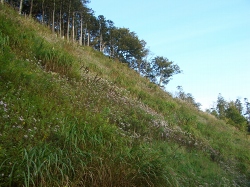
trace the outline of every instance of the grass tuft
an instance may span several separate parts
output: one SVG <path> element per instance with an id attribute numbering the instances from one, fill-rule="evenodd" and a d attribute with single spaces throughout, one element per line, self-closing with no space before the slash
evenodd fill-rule
<path id="1" fill-rule="evenodd" d="M 91 48 L 67 42 L 54 36 L 43 26 L 31 19 L 22 17 L 9 7 L 1 4 L 0 9 L 0 138 L 0 186 L 94 186 L 113 187 L 178 186 L 250 186 L 250 149 L 249 138 L 241 131 L 214 118 L 179 100 L 175 99 L 145 78 L 141 77 L 126 65 L 113 61 Z"/>

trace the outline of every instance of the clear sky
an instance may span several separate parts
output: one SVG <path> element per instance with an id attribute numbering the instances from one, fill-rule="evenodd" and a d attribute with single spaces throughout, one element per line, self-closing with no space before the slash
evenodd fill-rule
<path id="1" fill-rule="evenodd" d="M 196 101 L 201 103 L 203 109 L 212 107 L 220 92 L 227 101 L 248 98 L 250 101 L 250 0 L 171 0 L 91 0 L 89 7 L 94 10 L 96 16 L 103 15 L 108 19 L 113 21 L 116 27 L 123 27 L 128 28 L 136 33 L 139 37 L 147 42 L 147 46 L 153 55 L 158 56 L 163 56 L 179 65 L 183 72 L 182 74 L 174 75 L 173 78 L 166 87 L 167 92 L 175 93 L 177 86 L 182 86 L 185 92 L 193 95 Z"/>

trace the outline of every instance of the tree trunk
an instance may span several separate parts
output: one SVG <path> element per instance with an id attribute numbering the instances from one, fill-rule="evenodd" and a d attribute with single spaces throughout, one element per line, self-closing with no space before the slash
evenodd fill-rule
<path id="1" fill-rule="evenodd" d="M 100 53 L 102 50 L 102 34 L 100 34 Z"/>
<path id="2" fill-rule="evenodd" d="M 65 36 L 65 24 L 63 16 L 63 14 L 61 14 L 61 18 L 60 16 L 61 22 L 61 36 L 64 40 Z M 62 6 L 61 9 L 62 10 Z M 60 12 L 62 13 L 62 11 Z"/>
<path id="3" fill-rule="evenodd" d="M 86 26 L 84 34 L 84 47 L 86 44 L 86 40 L 87 28 L 87 23 Z"/>
<path id="4" fill-rule="evenodd" d="M 138 64 L 138 72 L 140 75 L 141 71 L 141 61 L 139 61 Z"/>
<path id="5" fill-rule="evenodd" d="M 54 1 L 54 6 L 52 14 L 52 33 L 54 33 L 55 29 L 55 0 Z"/>
<path id="6" fill-rule="evenodd" d="M 161 75 L 159 82 L 159 83 L 160 88 L 162 83 L 163 78 Z"/>
<path id="7" fill-rule="evenodd" d="M 87 46 L 90 46 L 90 32 L 88 30 L 88 42 Z"/>
<path id="8" fill-rule="evenodd" d="M 71 2 L 70 0 L 69 9 L 68 16 L 68 20 L 67 33 L 67 39 L 69 42 L 69 38 L 70 26 L 70 10 L 71 6 Z"/>
<path id="9" fill-rule="evenodd" d="M 23 0 L 20 0 L 19 13 L 20 15 L 22 11 Z"/>
<path id="10" fill-rule="evenodd" d="M 41 21 L 43 25 L 44 22 L 44 17 L 45 13 L 44 6 L 44 0 L 42 2 L 42 20 Z"/>
<path id="11" fill-rule="evenodd" d="M 112 51 L 112 38 L 111 31 L 109 32 L 110 36 L 110 44 L 109 47 L 110 45 L 109 55 L 111 59 Z"/>
<path id="12" fill-rule="evenodd" d="M 75 20 L 74 22 L 75 16 L 74 17 L 75 12 L 74 11 L 72 14 L 72 40 L 74 43 L 75 37 Z"/>
<path id="13" fill-rule="evenodd" d="M 83 29 L 83 25 L 82 12 L 80 16 L 81 16 L 81 21 L 80 30 L 80 34 L 79 43 L 82 47 L 82 43 Z"/>
<path id="14" fill-rule="evenodd" d="M 31 0 L 30 11 L 29 17 L 30 16 L 31 18 L 32 14 L 33 4 L 33 0 Z"/>
<path id="15" fill-rule="evenodd" d="M 68 19 L 67 32 L 67 39 L 69 42 L 69 34 L 70 20 L 70 15 L 68 15 Z"/>
<path id="16" fill-rule="evenodd" d="M 62 35 L 62 21 L 61 17 L 62 17 L 61 9 L 60 7 L 59 20 L 59 26 L 60 24 L 59 29 L 59 34 L 61 38 Z"/>
<path id="17" fill-rule="evenodd" d="M 101 53 L 102 47 L 102 34 L 101 29 L 102 29 L 100 21 L 99 22 L 100 26 L 99 30 L 100 34 L 100 40 L 99 38 L 100 41 L 99 46 L 100 44 L 100 49 L 99 49 Z"/>
<path id="18" fill-rule="evenodd" d="M 4 2 L 4 0 L 1 0 L 2 5 Z"/>

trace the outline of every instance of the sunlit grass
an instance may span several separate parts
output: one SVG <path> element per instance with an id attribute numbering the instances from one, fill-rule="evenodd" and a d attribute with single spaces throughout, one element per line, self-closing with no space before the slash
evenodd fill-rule
<path id="1" fill-rule="evenodd" d="M 175 99 L 145 78 L 141 77 L 126 65 L 110 59 L 88 47 L 81 46 L 67 42 L 52 34 L 45 28 L 31 19 L 24 19 L 10 9 L 0 6 L 0 125 L 0 186 L 139 186 L 248 186 L 250 179 L 250 144 L 246 134 L 185 103 Z"/>

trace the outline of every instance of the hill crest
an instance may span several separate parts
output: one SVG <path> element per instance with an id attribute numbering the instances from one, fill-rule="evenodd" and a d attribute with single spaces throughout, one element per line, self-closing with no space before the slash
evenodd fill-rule
<path id="1" fill-rule="evenodd" d="M 5 5 L 0 5 L 0 16 L 0 117 L 1 126 L 0 135 L 0 155 L 1 173 L 0 184 L 4 186 L 80 186 L 189 186 L 208 185 L 213 186 L 228 185 L 249 186 L 249 141 L 244 133 L 208 114 L 204 113 L 187 103 L 172 97 L 157 86 L 125 65 L 114 61 L 89 47 L 83 47 L 56 37 L 49 30 L 32 19 L 21 16 Z"/>

